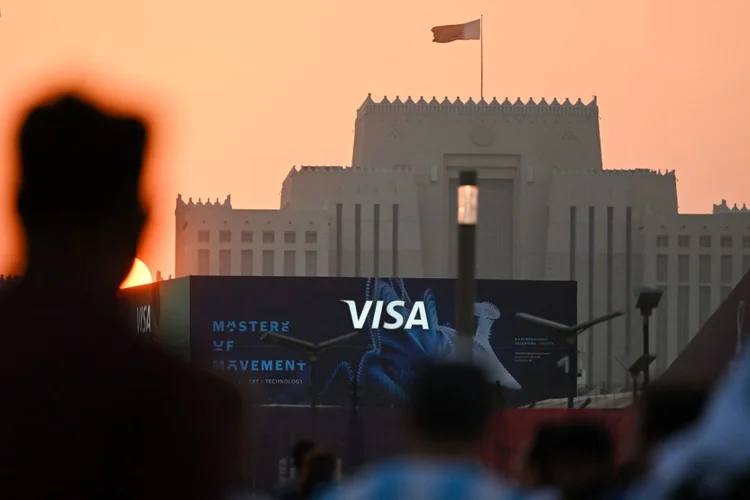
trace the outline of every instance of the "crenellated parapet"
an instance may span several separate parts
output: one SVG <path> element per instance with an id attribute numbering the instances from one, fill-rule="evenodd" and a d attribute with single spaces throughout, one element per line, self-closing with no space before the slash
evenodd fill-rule
<path id="1" fill-rule="evenodd" d="M 623 169 L 601 170 L 571 170 L 555 167 L 551 170 L 553 174 L 567 176 L 595 176 L 599 177 L 604 176 L 630 176 L 653 177 L 666 177 L 675 178 L 675 170 L 666 170 L 636 169 Z"/>
<path id="2" fill-rule="evenodd" d="M 744 203 L 740 209 L 736 203 L 730 208 L 727 203 L 725 199 L 722 199 L 720 204 L 716 205 L 715 203 L 713 206 L 713 215 L 740 214 L 746 214 L 750 213 L 750 211 Z"/>
<path id="3" fill-rule="evenodd" d="M 223 203 L 219 202 L 217 197 L 215 202 L 211 202 L 210 198 L 206 198 L 205 202 L 200 198 L 198 198 L 198 202 L 194 202 L 192 197 L 188 198 L 188 203 L 184 201 L 181 194 L 178 193 L 176 201 L 176 211 L 184 210 L 188 210 L 196 208 L 217 209 L 232 210 L 231 199 L 231 195 L 227 195 Z"/>
<path id="4" fill-rule="evenodd" d="M 543 98 L 538 103 L 532 98 L 525 102 L 518 98 L 512 103 L 507 97 L 501 102 L 494 98 L 489 102 L 482 98 L 477 103 L 471 98 L 464 102 L 458 97 L 452 101 L 447 97 L 442 100 L 433 97 L 428 101 L 421 97 L 415 101 L 409 96 L 404 102 L 398 96 L 390 101 L 387 96 L 378 102 L 374 101 L 370 93 L 358 110 L 357 114 L 358 118 L 371 113 L 402 113 L 415 114 L 438 113 L 469 114 L 514 115 L 565 115 L 598 116 L 598 106 L 596 97 L 586 105 L 580 98 L 573 104 L 567 97 L 561 104 L 555 97 L 550 103 Z"/>
<path id="5" fill-rule="evenodd" d="M 373 173 L 378 174 L 398 172 L 399 173 L 409 173 L 414 171 L 413 166 L 406 164 L 394 165 L 387 168 L 376 168 L 356 166 L 347 167 L 341 166 L 307 166 L 293 167 L 287 176 L 305 174 L 334 174 L 351 175 L 365 173 Z"/>

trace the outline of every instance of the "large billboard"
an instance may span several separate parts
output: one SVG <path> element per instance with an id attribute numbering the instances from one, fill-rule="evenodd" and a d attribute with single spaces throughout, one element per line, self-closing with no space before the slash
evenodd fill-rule
<path id="1" fill-rule="evenodd" d="M 311 399 L 311 360 L 304 353 L 261 342 L 263 332 L 272 332 L 314 342 L 320 342 L 357 330 L 363 331 L 359 336 L 324 352 L 318 360 L 315 371 L 316 400 L 321 405 L 349 406 L 355 382 L 363 405 L 391 405 L 404 401 L 416 367 L 426 361 L 451 357 L 454 341 L 455 280 L 447 279 L 244 277 L 190 277 L 190 357 L 198 365 L 217 372 L 259 395 L 263 404 L 309 404 Z M 566 370 L 576 365 L 568 359 L 569 347 L 560 334 L 514 318 L 515 312 L 524 312 L 567 324 L 576 324 L 576 284 L 572 282 L 477 280 L 476 324 L 474 357 L 485 366 L 494 382 L 504 387 L 506 400 L 512 404 L 525 404 L 539 400 L 567 396 L 570 385 Z"/>
<path id="2" fill-rule="evenodd" d="M 177 355 L 185 360 L 189 360 L 190 352 L 190 286 L 191 278 L 181 278 L 176 280 L 161 281 L 150 284 L 124 289 L 119 291 L 121 312 L 126 326 L 135 334 L 147 340 L 157 342 L 170 352 Z"/>

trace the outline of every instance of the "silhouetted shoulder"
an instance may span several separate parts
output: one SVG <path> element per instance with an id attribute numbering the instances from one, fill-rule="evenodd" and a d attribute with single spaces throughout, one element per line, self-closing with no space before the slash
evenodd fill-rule
<path id="1" fill-rule="evenodd" d="M 25 318 L 35 317 L 27 304 L 16 302 L 10 308 L 7 301 L 0 308 L 13 332 L 0 353 L 0 387 L 5 398 L 4 411 L 0 416 L 0 491 L 13 491 L 23 488 L 46 499 L 63 484 L 66 498 L 107 498 L 106 491 L 115 487 L 129 498 L 172 498 L 206 500 L 216 499 L 235 469 L 236 448 L 240 445 L 241 399 L 232 386 L 129 334 L 119 323 L 93 313 L 88 318 L 78 314 L 63 315 L 54 307 L 38 306 L 34 322 Z M 11 476 L 2 472 L 11 470 L 22 471 Z"/>

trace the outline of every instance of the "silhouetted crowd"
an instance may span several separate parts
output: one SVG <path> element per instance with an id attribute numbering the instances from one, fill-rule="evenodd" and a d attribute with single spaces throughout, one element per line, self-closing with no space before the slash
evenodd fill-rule
<path id="1" fill-rule="evenodd" d="M 2 287 L 6 285 L 10 285 L 16 283 L 20 280 L 20 276 L 10 275 L 6 275 L 0 274 L 0 287 Z"/>
<path id="2" fill-rule="evenodd" d="M 22 279 L 0 276 L 0 285 L 14 284 L 0 301 L 5 336 L 0 355 L 0 499 L 31 499 L 122 500 L 126 499 L 225 500 L 257 497 L 241 474 L 246 452 L 261 456 L 244 431 L 254 412 L 233 385 L 186 363 L 131 334 L 119 313 L 117 293 L 133 262 L 146 215 L 137 194 L 150 136 L 146 120 L 134 115 L 116 115 L 73 93 L 59 95 L 28 110 L 16 135 L 21 182 L 16 206 L 27 237 L 27 267 Z M 628 463 L 618 463 L 611 435 L 599 423 L 579 418 L 541 425 L 512 477 L 500 477 L 482 466 L 480 457 L 489 437 L 498 394 L 479 366 L 456 362 L 425 365 L 418 372 L 403 415 L 410 440 L 402 455 L 341 477 L 341 459 L 309 440 L 294 446 L 292 476 L 267 495 L 278 500 L 513 499 L 605 500 L 610 499 L 749 499 L 750 487 L 750 355 L 744 354 L 718 386 L 671 386 L 656 382 L 647 387 L 636 404 L 637 422 Z"/>

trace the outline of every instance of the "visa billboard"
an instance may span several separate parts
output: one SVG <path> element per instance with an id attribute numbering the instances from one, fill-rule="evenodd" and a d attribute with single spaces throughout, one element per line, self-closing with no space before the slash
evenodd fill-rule
<path id="1" fill-rule="evenodd" d="M 349 406 L 353 384 L 358 385 L 363 405 L 391 405 L 405 400 L 416 368 L 425 361 L 448 358 L 453 351 L 454 339 L 455 280 L 448 279 L 266 277 L 190 277 L 190 357 L 197 365 L 231 379 L 242 388 L 252 387 L 265 404 L 310 404 L 311 365 L 305 353 L 265 343 L 259 340 L 264 332 L 288 335 L 310 342 L 321 342 L 357 329 L 363 331 L 359 336 L 322 354 L 317 365 L 316 393 L 320 404 Z M 525 312 L 567 324 L 576 324 L 576 286 L 575 282 L 478 280 L 474 350 L 475 359 L 486 367 L 494 382 L 506 389 L 505 397 L 512 404 L 520 405 L 540 400 L 566 396 L 569 387 L 564 368 L 570 365 L 568 345 L 560 334 L 514 318 L 515 312 Z"/>

